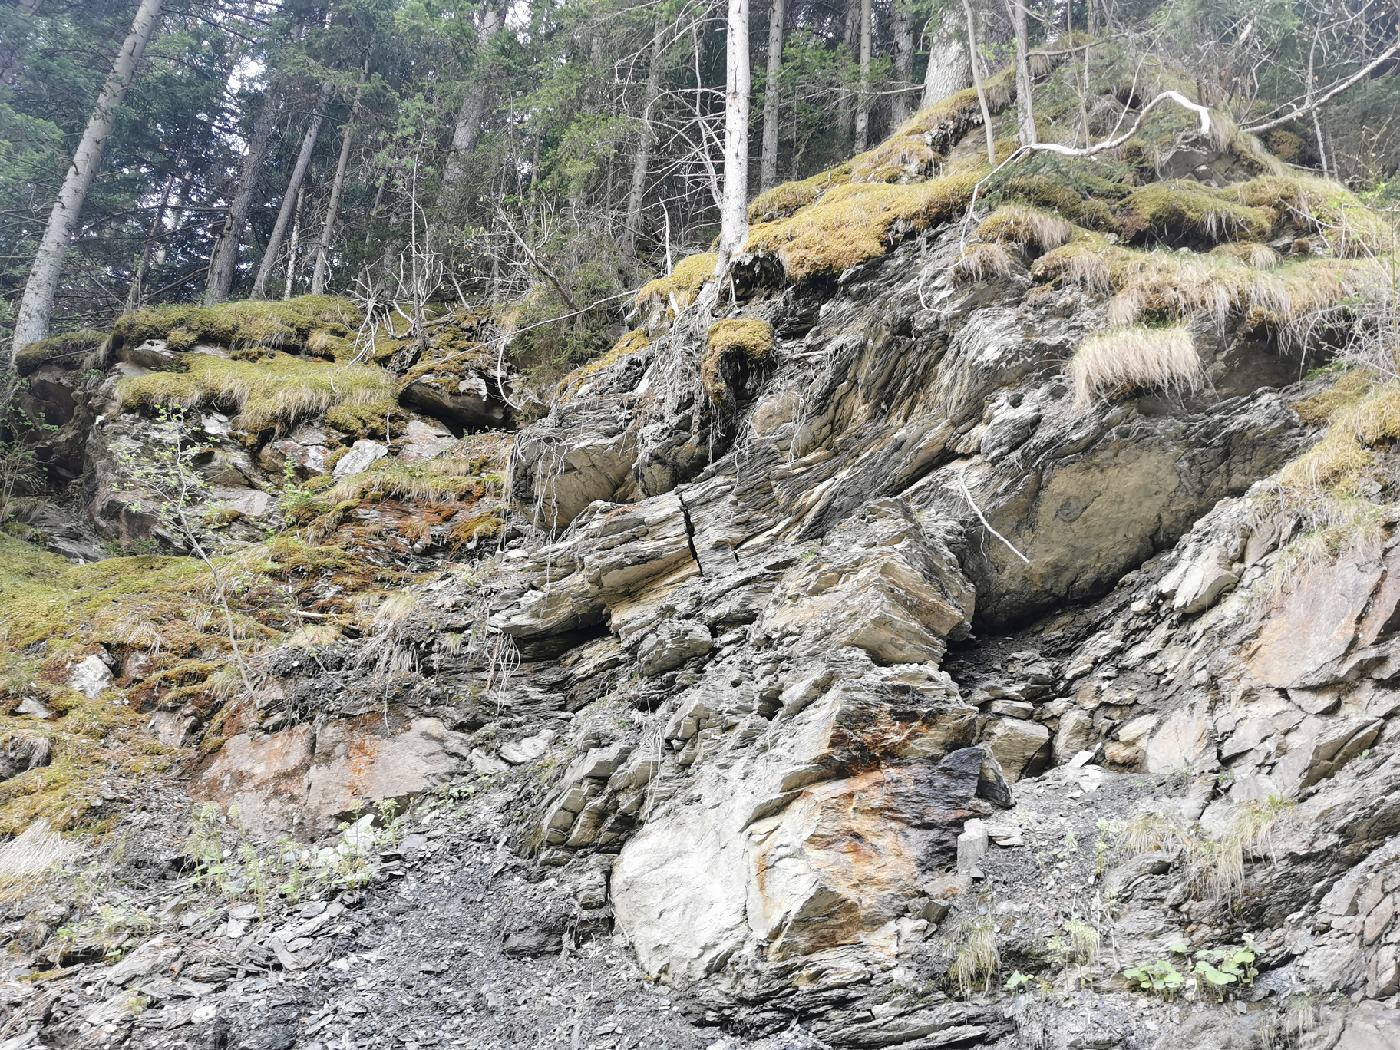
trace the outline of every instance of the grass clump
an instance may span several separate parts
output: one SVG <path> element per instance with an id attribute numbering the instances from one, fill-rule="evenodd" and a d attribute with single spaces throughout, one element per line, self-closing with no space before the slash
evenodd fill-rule
<path id="1" fill-rule="evenodd" d="M 639 307 L 655 303 L 667 304 L 670 309 L 678 313 L 693 302 L 706 282 L 713 277 L 718 263 L 718 256 L 714 253 L 700 253 L 683 258 L 668 274 L 648 282 L 638 291 L 635 302 Z"/>
<path id="2" fill-rule="evenodd" d="M 15 354 L 14 365 L 20 375 L 29 375 L 44 365 L 57 364 L 66 367 L 76 367 L 84 358 L 101 350 L 108 338 L 108 333 L 91 329 L 84 329 L 51 337 L 28 344 Z"/>
<path id="3" fill-rule="evenodd" d="M 1230 188 L 1244 205 L 1271 208 L 1289 226 L 1301 233 L 1317 236 L 1335 257 L 1358 258 L 1377 253 L 1394 252 L 1396 248 L 1396 232 L 1385 217 L 1368 207 L 1347 188 L 1329 179 L 1298 173 L 1263 175 Z"/>
<path id="4" fill-rule="evenodd" d="M 407 462 L 384 458 L 363 472 L 339 480 L 328 492 L 334 502 L 395 499 L 416 503 L 448 502 L 497 494 L 501 486 L 498 474 L 486 473 L 489 462 L 481 457 L 440 457 L 420 462 Z"/>
<path id="5" fill-rule="evenodd" d="M 1183 327 L 1160 328 L 1124 327 L 1091 336 L 1083 342 L 1072 357 L 1068 367 L 1076 405 L 1084 409 L 1100 398 L 1142 389 L 1153 389 L 1169 393 L 1188 393 L 1199 389 L 1206 380 L 1192 335 Z"/>
<path id="6" fill-rule="evenodd" d="M 962 996 L 967 997 L 977 991 L 987 992 L 1000 964 L 1000 956 L 996 941 L 995 927 L 991 918 L 981 917 L 970 922 L 965 929 L 961 944 L 948 974 Z"/>
<path id="7" fill-rule="evenodd" d="M 238 301 L 207 307 L 188 305 L 165 305 L 146 308 L 126 314 L 117 320 L 113 333 L 116 344 L 139 343 L 149 339 L 165 339 L 172 350 L 185 351 L 202 342 L 236 350 L 258 347 L 295 353 L 309 350 L 321 356 L 339 359 L 354 354 L 354 329 L 359 323 L 359 313 L 350 301 L 332 296 L 303 296 L 283 301 Z"/>
<path id="8" fill-rule="evenodd" d="M 1272 207 L 1242 203 L 1237 194 L 1212 188 L 1189 180 L 1173 180 L 1145 186 L 1134 191 L 1123 201 L 1131 225 L 1167 243 L 1177 246 L 1213 245 L 1230 240 L 1262 240 L 1270 235 L 1278 219 L 1277 212 Z"/>
<path id="9" fill-rule="evenodd" d="M 1013 245 L 1038 253 L 1042 253 L 1060 247 L 1070 241 L 1074 232 L 1072 224 L 1059 216 L 1038 208 L 1022 205 L 1004 205 L 983 219 L 978 228 L 978 234 L 981 240 Z"/>
<path id="10" fill-rule="evenodd" d="M 1009 276 L 1015 268 L 1015 260 L 1005 246 L 999 243 L 976 243 L 969 246 L 950 268 L 950 274 L 954 280 L 963 283 L 980 283 L 990 280 Z"/>
<path id="11" fill-rule="evenodd" d="M 239 427 L 254 432 L 285 428 L 305 418 L 324 414 L 332 425 L 346 424 L 352 433 L 369 418 L 380 419 L 394 406 L 394 387 L 388 374 L 380 368 L 314 361 L 278 353 L 258 362 L 224 359 L 205 354 L 184 355 L 185 372 L 155 372 L 123 379 L 117 389 L 123 410 L 152 410 L 162 407 L 186 409 L 215 408 L 237 414 Z"/>
<path id="12" fill-rule="evenodd" d="M 848 184 L 835 187 L 816 202 L 801 209 L 787 219 L 753 226 L 744 251 L 776 255 L 790 280 L 801 281 L 824 275 L 835 275 L 885 254 L 900 236 L 918 232 L 955 217 L 966 208 L 981 170 L 907 185 Z"/>
<path id="13" fill-rule="evenodd" d="M 726 319 L 713 324 L 708 332 L 706 350 L 701 361 L 700 372 L 701 383 L 710 399 L 717 403 L 729 400 L 730 392 L 724 373 L 724 363 L 737 357 L 747 362 L 757 361 L 765 357 L 772 348 L 774 337 L 773 327 L 767 321 L 756 319 Z"/>

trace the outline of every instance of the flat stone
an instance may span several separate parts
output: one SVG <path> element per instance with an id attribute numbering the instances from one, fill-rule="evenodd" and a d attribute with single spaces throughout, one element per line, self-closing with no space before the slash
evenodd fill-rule
<path id="1" fill-rule="evenodd" d="M 388 448 L 381 443 L 367 439 L 359 439 L 351 447 L 337 462 L 332 472 L 334 477 L 341 478 L 352 476 L 363 472 L 388 453 Z"/>

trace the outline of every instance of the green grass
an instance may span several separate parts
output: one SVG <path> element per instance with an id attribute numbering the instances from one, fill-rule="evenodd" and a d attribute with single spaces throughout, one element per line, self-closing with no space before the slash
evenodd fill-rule
<path id="1" fill-rule="evenodd" d="M 327 421 L 351 433 L 364 432 L 368 422 L 380 418 L 396 404 L 391 375 L 378 367 L 317 361 L 278 353 L 255 362 L 220 358 L 205 354 L 187 354 L 181 359 L 187 370 L 179 372 L 154 372 L 121 380 L 117 391 L 124 410 L 152 410 L 163 407 L 184 409 L 215 408 L 238 414 L 237 426 L 255 432 L 286 428 L 308 417 L 326 415 Z"/>

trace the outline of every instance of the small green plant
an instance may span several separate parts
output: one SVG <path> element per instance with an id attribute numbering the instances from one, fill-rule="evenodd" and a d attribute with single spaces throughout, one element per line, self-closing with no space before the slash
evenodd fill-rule
<path id="1" fill-rule="evenodd" d="M 1186 985 L 1186 977 L 1167 959 L 1158 959 L 1144 965 L 1129 968 L 1123 971 L 1123 976 L 1132 982 L 1136 983 L 1140 989 L 1160 996 L 1167 1001 L 1174 1000 Z"/>
<path id="2" fill-rule="evenodd" d="M 1011 992 L 1017 992 L 1027 987 L 1031 984 L 1031 978 L 1027 975 L 1019 971 L 1014 971 L 1004 984 L 1004 990 Z"/>
<path id="3" fill-rule="evenodd" d="M 1258 974 L 1255 964 L 1257 957 L 1251 936 L 1246 934 L 1241 945 L 1202 950 L 1195 953 L 1194 971 L 1205 986 L 1221 1001 L 1240 987 L 1250 985 Z"/>

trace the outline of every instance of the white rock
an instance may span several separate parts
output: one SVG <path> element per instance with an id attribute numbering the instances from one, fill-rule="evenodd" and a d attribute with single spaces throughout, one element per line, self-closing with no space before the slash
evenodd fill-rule
<path id="1" fill-rule="evenodd" d="M 361 439 L 356 441 L 349 451 L 337 462 L 332 475 L 338 478 L 356 475 L 366 470 L 378 460 L 388 454 L 388 448 L 381 443 L 366 439 Z"/>
<path id="2" fill-rule="evenodd" d="M 554 730 L 545 730 L 537 734 L 512 743 L 507 743 L 500 748 L 500 756 L 504 761 L 513 765 L 519 765 L 534 761 L 542 757 L 547 751 L 555 738 L 556 734 Z"/>
<path id="3" fill-rule="evenodd" d="M 91 654 L 75 665 L 70 672 L 68 686 L 89 699 L 94 699 L 110 686 L 113 680 L 112 672 L 99 655 Z"/>

